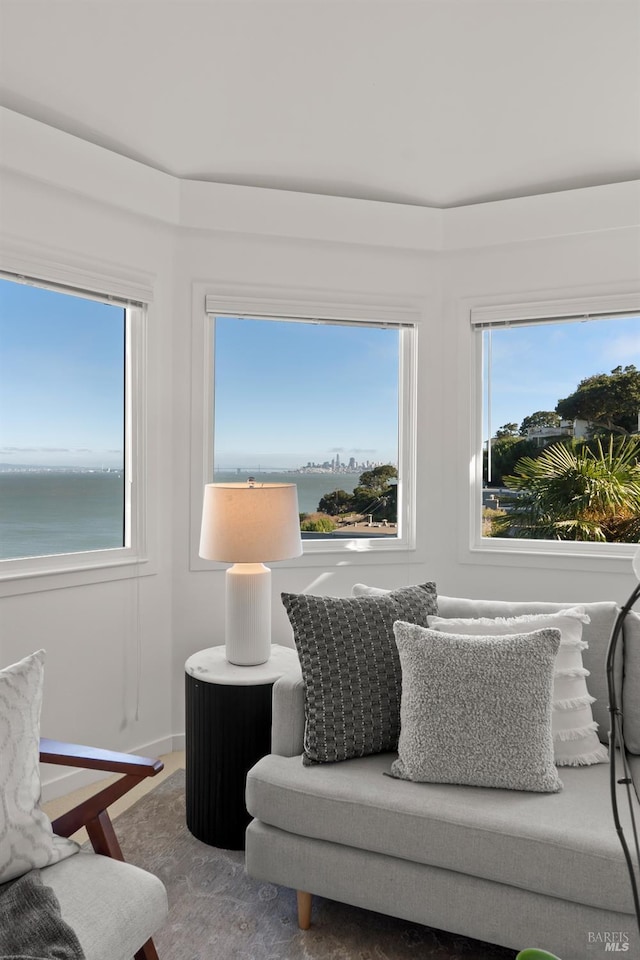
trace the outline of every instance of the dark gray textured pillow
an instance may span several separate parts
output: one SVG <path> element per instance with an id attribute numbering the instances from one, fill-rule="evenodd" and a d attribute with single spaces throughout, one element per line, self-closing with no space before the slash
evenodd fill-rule
<path id="1" fill-rule="evenodd" d="M 305 726 L 303 763 L 310 764 L 343 760 L 396 749 L 400 727 L 401 668 L 393 631 L 394 622 L 400 620 L 426 625 L 428 616 L 437 612 L 437 594 L 434 582 L 392 592 L 382 597 L 339 598 L 282 593 L 282 599 L 291 623 L 302 669 L 305 693 Z"/>
<path id="2" fill-rule="evenodd" d="M 397 778 L 425 782 L 450 783 L 541 792 L 556 792 L 563 787 L 555 766 L 551 726 L 554 665 L 561 638 L 560 629 L 546 628 L 526 634 L 487 636 L 447 634 L 400 621 L 394 627 L 402 671 L 401 728 L 397 758 L 390 771 Z"/>

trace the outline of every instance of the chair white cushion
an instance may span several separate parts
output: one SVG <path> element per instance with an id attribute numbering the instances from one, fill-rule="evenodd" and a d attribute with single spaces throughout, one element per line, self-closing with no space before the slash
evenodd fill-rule
<path id="1" fill-rule="evenodd" d="M 140 948 L 161 926 L 167 915 L 167 897 L 164 885 L 157 877 L 132 864 L 111 859 L 91 852 L 81 851 L 77 856 L 42 870 L 42 881 L 53 889 L 60 904 L 62 918 L 73 928 L 88 960 L 130 960 Z"/>

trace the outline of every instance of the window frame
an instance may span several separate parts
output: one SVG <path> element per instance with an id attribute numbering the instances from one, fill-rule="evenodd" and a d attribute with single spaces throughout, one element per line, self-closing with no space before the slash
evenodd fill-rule
<path id="1" fill-rule="evenodd" d="M 519 302 L 476 303 L 467 301 L 463 303 L 464 329 L 470 341 L 469 358 L 469 386 L 470 424 L 469 471 L 466 482 L 468 513 L 468 525 L 461 542 L 460 559 L 464 561 L 506 565 L 517 563 L 535 567 L 566 567 L 569 562 L 574 568 L 610 571 L 617 561 L 623 570 L 637 549 L 637 544 L 626 544 L 482 537 L 484 382 L 483 332 L 490 324 L 507 326 L 511 323 L 529 323 L 578 322 L 591 316 L 640 313 L 640 291 L 633 290 L 629 292 L 615 292 L 557 299 L 544 299 Z"/>
<path id="2" fill-rule="evenodd" d="M 88 260 L 61 263 L 38 251 L 19 248 L 0 249 L 0 274 L 3 278 L 113 305 L 121 305 L 125 311 L 125 407 L 124 416 L 125 522 L 129 541 L 122 547 L 65 553 L 46 556 L 0 560 L 0 597 L 155 573 L 148 533 L 147 446 L 147 337 L 149 308 L 153 300 L 150 276 L 114 270 L 110 265 Z"/>
<path id="3" fill-rule="evenodd" d="M 417 366 L 417 342 L 420 313 L 415 303 L 386 300 L 379 301 L 320 299 L 299 291 L 277 291 L 249 286 L 222 290 L 203 283 L 195 283 L 193 288 L 192 359 L 192 443 L 190 569 L 196 571 L 226 568 L 226 564 L 215 564 L 199 557 L 198 551 L 204 484 L 211 482 L 214 444 L 214 316 L 296 321 L 359 324 L 382 324 L 399 328 L 400 338 L 398 459 L 400 538 L 303 539 L 303 555 L 291 561 L 281 561 L 279 567 L 324 565 L 331 557 L 343 562 L 377 563 L 394 559 L 413 562 L 416 558 Z"/>

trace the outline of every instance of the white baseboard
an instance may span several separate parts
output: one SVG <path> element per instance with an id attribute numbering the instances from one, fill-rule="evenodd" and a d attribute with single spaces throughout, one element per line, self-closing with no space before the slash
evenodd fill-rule
<path id="1" fill-rule="evenodd" d="M 95 783 L 113 775 L 99 771 L 45 764 L 41 766 L 42 790 L 41 801 L 45 803 L 66 795 L 78 789 Z M 156 757 L 176 751 L 184 749 L 184 734 L 170 736 L 142 745 L 134 750 L 127 751 L 128 753 L 151 757 Z"/>

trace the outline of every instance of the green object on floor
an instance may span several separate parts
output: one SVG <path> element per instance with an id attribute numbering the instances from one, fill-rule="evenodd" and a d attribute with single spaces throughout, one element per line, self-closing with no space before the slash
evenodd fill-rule
<path id="1" fill-rule="evenodd" d="M 533 948 L 528 948 L 518 953 L 515 960 L 561 960 L 557 956 L 541 949 Z"/>

